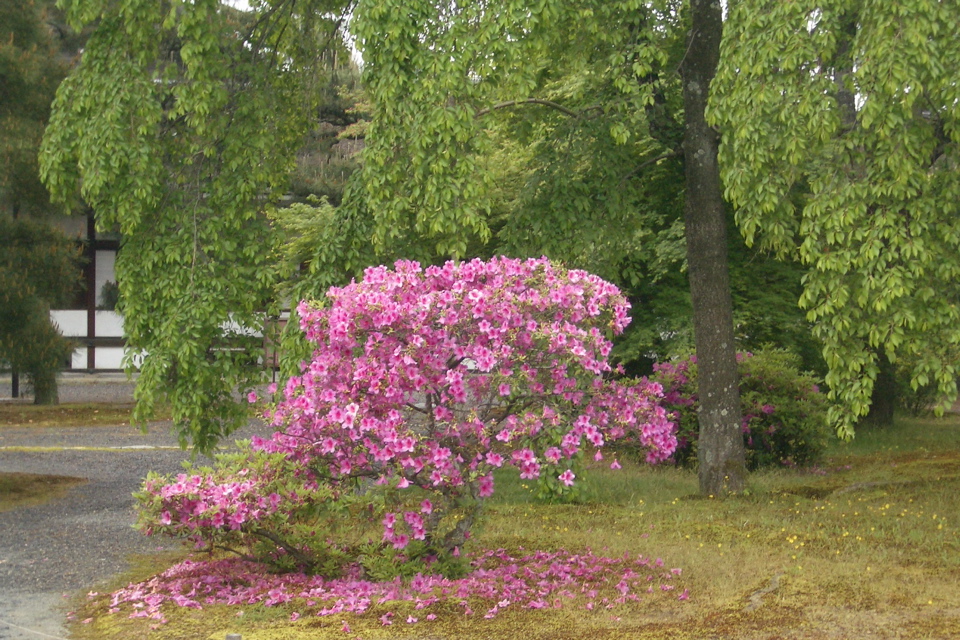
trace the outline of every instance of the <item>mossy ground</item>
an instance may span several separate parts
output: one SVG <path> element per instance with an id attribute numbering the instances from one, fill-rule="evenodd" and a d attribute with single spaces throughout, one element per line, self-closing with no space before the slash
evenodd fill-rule
<path id="1" fill-rule="evenodd" d="M 43 475 L 14 472 L 0 472 L 0 512 L 38 504 L 61 497 L 69 488 L 86 481 L 84 479 L 72 477 L 55 475 Z"/>
<path id="2" fill-rule="evenodd" d="M 0 403 L 0 427 L 36 427 L 122 425 L 130 423 L 133 405 L 117 404 L 76 403 L 53 405 L 37 405 L 15 402 Z"/>
<path id="3" fill-rule="evenodd" d="M 149 622 L 106 613 L 106 600 L 96 598 L 82 603 L 76 619 L 91 621 L 71 627 L 75 638 L 223 639 L 226 633 L 241 633 L 244 640 L 296 640 L 332 638 L 484 639 L 489 638 L 571 639 L 590 638 L 683 639 L 960 638 L 960 522 L 960 417 L 936 420 L 900 420 L 892 429 L 861 432 L 853 443 L 834 445 L 820 469 L 764 471 L 753 475 L 746 495 L 722 500 L 696 497 L 697 480 L 693 472 L 669 468 L 653 469 L 626 465 L 622 472 L 594 469 L 589 500 L 581 505 L 539 505 L 519 480 L 503 478 L 483 528 L 477 531 L 477 546 L 552 550 L 588 547 L 612 556 L 628 551 L 663 558 L 669 567 L 684 568 L 679 587 L 691 590 L 687 602 L 659 596 L 608 610 L 587 610 L 575 599 L 562 608 L 541 610 L 508 609 L 490 621 L 478 613 L 464 617 L 461 607 L 450 605 L 432 622 L 406 626 L 404 606 L 391 606 L 396 622 L 385 628 L 378 619 L 387 609 L 375 609 L 362 616 L 303 617 L 291 623 L 289 608 L 209 606 L 203 610 L 167 610 L 168 623 L 152 630 Z M 170 564 L 170 558 L 143 562 L 132 579 L 140 579 Z"/>

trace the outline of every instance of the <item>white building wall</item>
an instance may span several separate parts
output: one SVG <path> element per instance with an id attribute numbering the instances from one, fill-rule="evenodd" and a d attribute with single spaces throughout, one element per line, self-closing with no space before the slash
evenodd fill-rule
<path id="1" fill-rule="evenodd" d="M 63 336 L 81 341 L 88 336 L 87 325 L 87 310 L 51 310 L 51 319 L 60 330 Z M 123 334 L 123 320 L 120 315 L 112 311 L 95 311 L 95 336 L 102 338 L 121 338 Z M 99 346 L 94 350 L 94 368 L 106 370 L 123 368 L 123 359 L 128 349 L 121 347 L 109 347 Z M 88 347 L 80 346 L 73 353 L 71 357 L 71 369 L 88 369 Z"/>

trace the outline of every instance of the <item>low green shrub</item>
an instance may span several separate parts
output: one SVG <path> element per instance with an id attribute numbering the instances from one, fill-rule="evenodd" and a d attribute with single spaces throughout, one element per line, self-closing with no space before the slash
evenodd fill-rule
<path id="1" fill-rule="evenodd" d="M 781 349 L 765 349 L 755 353 L 738 353 L 743 438 L 746 447 L 748 468 L 752 470 L 773 466 L 807 466 L 816 462 L 826 448 L 829 433 L 826 421 L 826 400 L 820 392 L 814 377 L 799 370 L 800 357 Z M 678 447 L 674 454 L 676 464 L 688 466 L 696 463 L 698 432 L 698 369 L 695 355 L 684 359 L 656 364 L 653 379 L 663 385 L 664 395 L 662 403 L 677 424 Z"/>

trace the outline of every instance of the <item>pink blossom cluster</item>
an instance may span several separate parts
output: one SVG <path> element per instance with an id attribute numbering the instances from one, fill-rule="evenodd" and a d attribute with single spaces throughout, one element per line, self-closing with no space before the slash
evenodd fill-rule
<path id="1" fill-rule="evenodd" d="M 144 485 L 144 491 L 148 494 L 156 494 L 162 503 L 156 523 L 163 527 L 182 528 L 187 533 L 199 528 L 225 529 L 237 532 L 248 521 L 255 522 L 278 512 L 283 504 L 296 496 L 287 496 L 286 500 L 277 492 L 263 493 L 265 482 L 262 478 L 241 470 L 237 479 L 223 481 L 212 475 L 189 474 L 179 474 L 173 482 L 163 482 L 157 477 L 148 478 Z"/>
<path id="2" fill-rule="evenodd" d="M 517 467 L 524 479 L 546 478 L 563 492 L 576 482 L 575 462 L 589 449 L 601 460 L 603 447 L 614 440 L 629 439 L 653 463 L 670 458 L 676 446 L 674 427 L 660 403 L 662 387 L 645 379 L 626 385 L 609 378 L 610 336 L 621 333 L 629 321 L 627 301 L 615 286 L 587 272 L 566 269 L 545 259 L 518 260 L 503 257 L 426 267 L 407 261 L 366 269 L 363 278 L 342 288 L 331 288 L 322 302 L 299 304 L 300 326 L 315 350 L 298 375 L 287 380 L 279 403 L 265 415 L 276 431 L 269 439 L 253 438 L 255 454 L 284 457 L 287 469 L 297 468 L 297 479 L 310 487 L 325 486 L 337 493 L 363 479 L 394 494 L 410 494 L 386 506 L 382 522 L 384 543 L 400 551 L 416 540 L 442 554 L 461 546 L 468 536 L 473 516 L 464 514 L 495 492 L 494 471 L 507 464 Z M 239 527 L 278 510 L 263 487 L 264 505 L 243 478 L 222 477 L 215 482 L 200 478 L 190 484 L 205 487 L 203 494 L 164 486 L 148 487 L 153 517 L 183 524 L 185 529 Z M 440 529 L 445 531 L 442 541 L 432 537 Z"/>
<path id="3" fill-rule="evenodd" d="M 666 569 L 662 560 L 626 554 L 617 558 L 599 556 L 589 551 L 575 554 L 568 551 L 530 553 L 517 557 L 502 549 L 482 553 L 470 561 L 472 571 L 463 579 L 448 579 L 441 576 L 417 574 L 413 579 L 372 582 L 360 579 L 358 573 L 334 580 L 302 574 L 272 574 L 259 564 L 239 559 L 208 561 L 187 560 L 146 581 L 129 585 L 110 595 L 110 614 L 132 609 L 131 618 L 144 617 L 164 622 L 163 605 L 200 609 L 212 605 L 245 605 L 286 606 L 294 620 L 304 615 L 326 616 L 386 611 L 380 617 L 381 624 L 391 624 L 395 614 L 390 608 L 401 602 L 413 603 L 416 614 L 406 617 L 407 624 L 436 619 L 435 611 L 449 611 L 452 602 L 464 616 L 473 614 L 476 606 L 489 619 L 508 608 L 540 609 L 579 605 L 588 610 L 601 610 L 675 591 L 680 569 Z M 676 597 L 686 601 L 689 592 L 685 590 Z"/>
<path id="4" fill-rule="evenodd" d="M 660 386 L 645 381 L 626 387 L 603 378 L 612 344 L 605 336 L 620 333 L 629 321 L 628 304 L 615 286 L 591 274 L 559 267 L 545 258 L 525 261 L 497 257 L 489 261 L 452 262 L 423 269 L 415 262 L 398 261 L 393 270 L 383 266 L 367 269 L 361 281 L 330 290 L 322 305 L 300 304 L 301 327 L 316 349 L 300 375 L 288 379 L 281 402 L 268 416 L 279 429 L 271 439 L 253 442 L 256 449 L 283 453 L 315 469 L 323 468 L 329 480 L 370 474 L 397 486 L 486 497 L 494 491 L 492 470 L 507 462 L 517 466 L 525 478 L 537 478 L 548 466 L 565 483 L 574 478 L 563 462 L 580 454 L 586 444 L 596 448 L 631 433 L 646 450 L 650 463 L 669 458 L 675 446 L 672 424 L 659 404 Z M 385 529 L 388 541 L 403 547 L 398 521 Z M 404 517 L 405 528 L 414 539 L 421 533 L 416 519 Z"/>

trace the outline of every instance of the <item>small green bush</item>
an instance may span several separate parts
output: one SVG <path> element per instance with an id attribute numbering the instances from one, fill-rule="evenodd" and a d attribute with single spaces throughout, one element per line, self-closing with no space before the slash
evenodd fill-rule
<path id="1" fill-rule="evenodd" d="M 827 445 L 826 401 L 812 376 L 799 371 L 800 357 L 781 349 L 765 349 L 755 353 L 742 353 L 737 355 L 740 378 L 740 393 L 743 418 L 742 427 L 749 469 L 776 466 L 807 466 L 817 462 Z M 664 387 L 663 405 L 671 414 L 677 425 L 678 446 L 673 458 L 678 465 L 696 464 L 698 431 L 697 411 L 699 407 L 696 356 L 691 356 L 681 360 L 656 364 L 653 379 Z"/>

